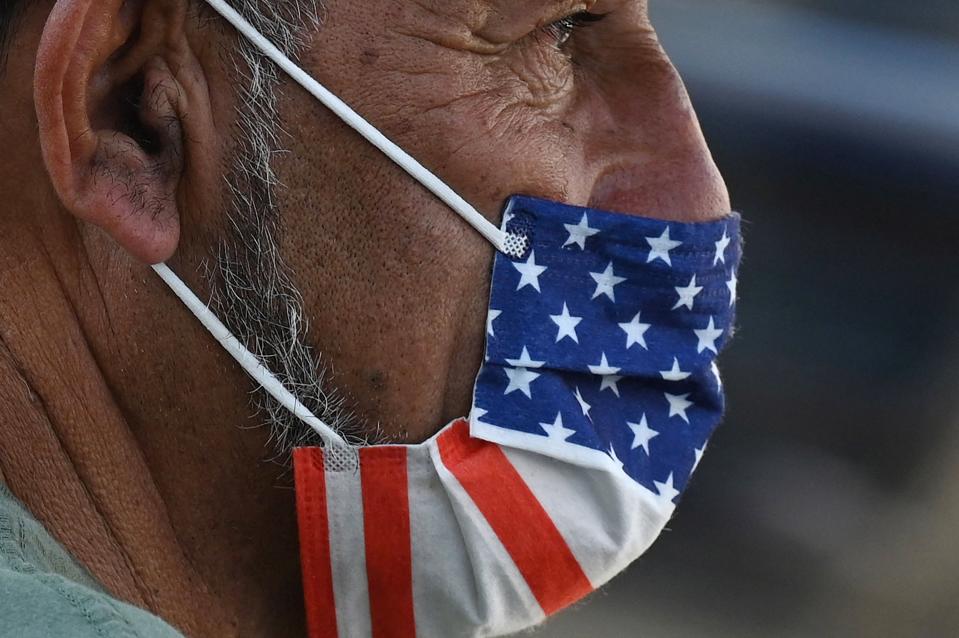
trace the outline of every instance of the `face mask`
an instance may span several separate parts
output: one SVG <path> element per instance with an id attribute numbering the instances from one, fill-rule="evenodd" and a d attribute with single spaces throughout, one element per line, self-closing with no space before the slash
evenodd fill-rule
<path id="1" fill-rule="evenodd" d="M 706 224 L 670 223 L 518 196 L 507 202 L 502 228 L 496 228 L 459 196 L 307 75 L 220 0 L 206 1 L 309 91 L 458 213 L 496 246 L 484 363 L 476 380 L 471 417 L 452 423 L 421 445 L 352 448 L 289 393 L 164 264 L 154 269 L 214 336 L 259 384 L 324 438 L 326 447 L 295 450 L 294 459 L 302 566 L 310 637 L 408 637 L 497 636 L 527 629 L 603 585 L 643 553 L 661 532 L 698 464 L 723 411 L 722 385 L 714 360 L 731 334 L 740 248 L 738 215 Z"/>

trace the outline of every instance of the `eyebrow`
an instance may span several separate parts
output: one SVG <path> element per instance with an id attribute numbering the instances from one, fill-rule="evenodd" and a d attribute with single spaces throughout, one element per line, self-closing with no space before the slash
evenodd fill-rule
<path id="1" fill-rule="evenodd" d="M 544 26 L 580 11 L 584 11 L 595 4 L 597 0 L 483 0 L 490 10 L 485 23 L 477 32 L 496 42 L 496 32 L 515 32 L 521 28 L 533 29 Z"/>

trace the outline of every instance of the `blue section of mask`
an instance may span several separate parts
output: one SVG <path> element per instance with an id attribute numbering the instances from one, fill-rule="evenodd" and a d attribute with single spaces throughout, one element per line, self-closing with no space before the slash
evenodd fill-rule
<path id="1" fill-rule="evenodd" d="M 654 492 L 683 490 L 724 410 L 722 386 L 714 360 L 733 333 L 736 275 L 741 256 L 740 220 L 737 214 L 715 222 L 696 224 L 674 223 L 579 207 L 527 197 L 513 197 L 508 204 L 503 224 L 508 232 L 528 236 L 530 248 L 521 259 L 499 254 L 494 265 L 485 363 L 476 382 L 473 419 L 495 428 L 542 438 L 545 450 L 555 450 L 557 445 L 578 446 L 611 456 L 631 478 Z"/>

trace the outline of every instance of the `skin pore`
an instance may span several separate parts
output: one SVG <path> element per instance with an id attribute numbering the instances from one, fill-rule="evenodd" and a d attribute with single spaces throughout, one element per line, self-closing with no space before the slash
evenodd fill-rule
<path id="1" fill-rule="evenodd" d="M 250 77 L 235 34 L 209 11 L 185 0 L 48 0 L 29 3 L 17 27 L 0 84 L 0 132 L 8 149 L 0 164 L 0 476 L 58 540 L 114 595 L 155 612 L 190 636 L 290 636 L 304 633 L 293 497 L 287 470 L 269 460 L 303 437 L 294 433 L 276 449 L 271 441 L 296 426 L 256 427 L 277 415 L 250 413 L 251 384 L 144 264 L 165 261 L 203 298 L 212 298 L 221 313 L 279 371 L 327 368 L 321 390 L 291 371 L 288 378 L 333 414 L 354 413 L 355 436 L 417 442 L 468 412 L 473 379 L 482 355 L 492 248 L 454 214 L 282 76 L 271 89 L 277 112 L 266 155 L 277 183 L 254 160 L 242 86 Z M 304 18 L 298 59 L 310 72 L 495 221 L 507 196 L 520 193 L 671 219 L 706 220 L 729 213 L 729 201 L 678 77 L 656 41 L 645 3 L 637 0 L 326 0 L 320 27 Z M 277 310 L 254 312 L 249 307 L 272 303 L 272 286 L 239 303 L 235 299 L 259 267 L 284 273 L 288 296 L 304 311 L 293 331 L 309 353 L 287 369 L 276 346 L 255 343 Z M 557 20 L 586 11 L 606 17 L 574 27 L 566 44 Z M 261 226 L 239 224 L 246 200 L 276 242 L 273 253 Z"/>

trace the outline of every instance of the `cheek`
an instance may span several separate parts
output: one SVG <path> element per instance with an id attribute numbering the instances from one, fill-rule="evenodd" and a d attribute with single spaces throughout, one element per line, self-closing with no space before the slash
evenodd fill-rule
<path id="1" fill-rule="evenodd" d="M 278 193 L 282 207 L 282 253 L 292 269 L 311 323 L 308 338 L 332 369 L 331 384 L 348 398 L 348 405 L 370 421 L 381 423 L 390 437 L 426 438 L 435 425 L 445 423 L 451 359 L 475 367 L 481 359 L 483 327 L 465 323 L 464 317 L 476 316 L 486 300 L 491 249 L 477 234 L 417 184 L 323 108 L 289 87 L 283 110 L 283 127 L 294 135 L 287 152 L 279 156 L 275 169 L 284 186 Z M 473 369 L 456 376 L 467 384 Z M 456 417 L 467 408 L 456 405 Z M 468 385 L 459 394 L 469 397 Z"/>
<path id="2" fill-rule="evenodd" d="M 491 92 L 461 102 L 448 110 L 423 116 L 420 125 L 423 130 L 443 131 L 443 136 L 425 137 L 409 143 L 417 144 L 436 172 L 497 224 L 505 198 L 513 194 L 528 194 L 560 200 L 570 200 L 572 191 L 578 191 L 576 182 L 583 173 L 577 169 L 581 156 L 575 143 L 573 127 L 553 117 L 544 117 L 540 109 L 514 97 Z"/>

